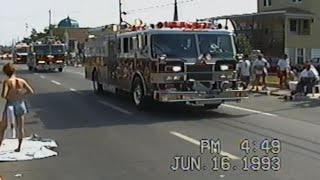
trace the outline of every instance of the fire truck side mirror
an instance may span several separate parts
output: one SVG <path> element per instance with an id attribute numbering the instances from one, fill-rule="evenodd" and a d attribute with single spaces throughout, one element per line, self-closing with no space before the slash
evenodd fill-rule
<path id="1" fill-rule="evenodd" d="M 138 47 L 138 38 L 136 37 L 132 37 L 133 50 L 135 51 L 135 52 L 139 50 Z"/>
<path id="2" fill-rule="evenodd" d="M 165 61 L 167 59 L 167 55 L 166 54 L 162 54 L 158 56 L 158 60 L 161 61 Z"/>

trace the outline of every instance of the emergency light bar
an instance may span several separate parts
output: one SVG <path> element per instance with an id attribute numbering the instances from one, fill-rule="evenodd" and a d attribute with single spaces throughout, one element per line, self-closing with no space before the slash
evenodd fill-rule
<path id="1" fill-rule="evenodd" d="M 174 29 L 183 29 L 184 31 L 203 30 L 218 29 L 222 29 L 222 25 L 220 24 L 214 24 L 210 22 L 191 22 L 175 21 L 171 21 L 159 22 L 155 25 L 156 24 L 149 24 L 151 25 L 147 27 L 147 26 L 144 22 L 139 19 L 135 21 L 135 24 L 125 29 L 119 31 L 127 32 L 128 31 L 134 31 L 145 30 L 146 28 L 157 29 L 167 28 Z M 229 26 L 225 26 L 226 31 L 228 27 Z"/>
<path id="2" fill-rule="evenodd" d="M 222 25 L 220 24 L 215 24 L 208 22 L 185 22 L 173 21 L 169 22 L 165 21 L 166 22 L 158 22 L 156 25 L 152 24 L 149 27 L 152 29 L 156 29 L 154 28 L 160 29 L 164 28 L 177 29 L 182 29 L 186 31 L 191 30 L 203 30 L 218 29 L 222 29 Z M 132 29 L 130 30 L 135 31 L 141 29 L 145 29 L 146 26 L 134 26 L 130 28 Z M 227 25 L 226 27 L 225 25 L 225 29 L 228 29 Z"/>

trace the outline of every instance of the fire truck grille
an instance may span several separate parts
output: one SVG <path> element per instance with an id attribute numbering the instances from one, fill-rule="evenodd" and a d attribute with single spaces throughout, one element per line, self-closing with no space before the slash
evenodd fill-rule
<path id="1" fill-rule="evenodd" d="M 187 75 L 187 79 L 192 79 L 200 81 L 211 81 L 213 78 L 213 65 L 201 64 L 199 65 L 187 65 L 186 71 Z"/>
<path id="2" fill-rule="evenodd" d="M 195 65 L 187 65 L 187 72 L 212 72 L 213 70 L 213 65 L 209 65 L 203 64 L 198 65 L 194 64 Z"/>
<path id="3" fill-rule="evenodd" d="M 200 73 L 202 74 L 198 73 L 188 73 L 187 75 L 187 79 L 193 79 L 199 81 L 211 81 L 213 78 L 213 74 L 211 73 Z"/>

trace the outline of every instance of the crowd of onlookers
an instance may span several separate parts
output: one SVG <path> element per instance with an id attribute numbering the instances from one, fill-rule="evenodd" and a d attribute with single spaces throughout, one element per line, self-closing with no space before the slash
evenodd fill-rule
<path id="1" fill-rule="evenodd" d="M 290 65 L 290 61 L 287 55 L 285 53 L 282 58 L 278 62 L 276 68 L 276 74 L 279 81 L 279 87 L 282 89 L 288 89 L 290 81 L 296 81 L 299 83 L 294 91 L 297 92 L 304 92 L 304 88 L 306 87 L 307 91 L 305 92 L 310 93 L 313 86 L 319 83 L 319 73 L 315 67 L 308 61 L 302 66 L 302 70 L 298 71 Z M 247 89 L 250 87 L 250 90 L 254 90 L 259 91 L 259 86 L 262 85 L 262 90 L 267 90 L 267 86 L 266 79 L 269 74 L 268 70 L 270 69 L 270 64 L 263 56 L 263 54 L 258 54 L 257 58 L 251 59 L 249 55 L 245 55 L 238 61 L 237 68 L 238 76 L 242 82 L 244 88 Z"/>

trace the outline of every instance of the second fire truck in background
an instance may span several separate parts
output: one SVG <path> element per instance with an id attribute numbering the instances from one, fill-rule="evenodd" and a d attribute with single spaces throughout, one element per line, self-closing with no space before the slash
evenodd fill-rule
<path id="1" fill-rule="evenodd" d="M 27 61 L 27 57 L 30 50 L 30 46 L 28 44 L 24 43 L 20 43 L 16 45 L 13 50 L 13 63 L 18 64 L 25 64 Z"/>
<path id="2" fill-rule="evenodd" d="M 58 69 L 59 72 L 62 72 L 64 67 L 65 67 L 65 62 L 67 57 L 66 50 L 66 45 L 58 42 L 48 42 L 46 43 L 37 43 L 31 46 L 31 52 L 28 57 L 27 65 L 30 71 L 31 70 L 35 71 L 42 70 L 54 70 Z"/>

